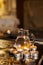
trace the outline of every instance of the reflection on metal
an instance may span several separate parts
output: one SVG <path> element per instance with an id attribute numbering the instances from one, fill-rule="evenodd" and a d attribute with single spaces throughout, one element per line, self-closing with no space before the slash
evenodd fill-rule
<path id="1" fill-rule="evenodd" d="M 6 0 L 6 11 L 8 15 L 12 15 L 16 16 L 16 0 Z"/>
<path id="2" fill-rule="evenodd" d="M 5 15 L 3 16 L 7 15 L 11 15 L 16 16 L 16 0 L 0 0 L 0 16 Z"/>
<path id="3" fill-rule="evenodd" d="M 5 13 L 5 9 L 4 0 L 0 0 L 0 16 L 1 16 Z"/>

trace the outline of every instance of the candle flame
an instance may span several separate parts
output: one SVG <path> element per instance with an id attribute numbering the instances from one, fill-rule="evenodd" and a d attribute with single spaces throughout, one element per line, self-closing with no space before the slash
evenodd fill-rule
<path id="1" fill-rule="evenodd" d="M 7 33 L 10 34 L 12 32 L 9 30 L 7 30 Z"/>

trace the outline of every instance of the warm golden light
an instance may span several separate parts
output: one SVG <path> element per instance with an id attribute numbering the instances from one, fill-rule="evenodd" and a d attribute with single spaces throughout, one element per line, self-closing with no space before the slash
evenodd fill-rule
<path id="1" fill-rule="evenodd" d="M 7 30 L 7 33 L 10 34 L 12 32 L 9 30 Z"/>
<path id="2" fill-rule="evenodd" d="M 0 16 L 1 16 L 5 13 L 5 9 L 4 0 L 0 0 Z"/>

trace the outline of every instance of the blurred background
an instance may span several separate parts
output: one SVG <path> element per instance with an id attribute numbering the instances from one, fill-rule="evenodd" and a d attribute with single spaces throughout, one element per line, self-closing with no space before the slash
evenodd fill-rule
<path id="1" fill-rule="evenodd" d="M 15 17 L 13 18 L 17 17 L 19 19 L 20 23 L 19 27 L 25 28 L 28 29 L 43 29 L 43 0 L 6 0 L 0 0 L 0 2 L 1 3 L 1 1 L 3 2 L 2 3 L 1 5 L 0 3 L 0 10 L 0 15 L 4 15 L 4 17 L 9 16 L 11 16 L 11 15 Z M 2 12 L 2 10 L 3 10 L 3 11 Z M 7 16 L 5 16 L 5 15 L 6 15 Z"/>
<path id="2" fill-rule="evenodd" d="M 29 43 L 33 42 L 31 43 L 35 43 L 33 44 L 37 46 L 37 50 L 39 51 L 39 57 L 41 58 L 42 55 L 42 61 L 43 59 L 43 0 L 0 0 L 0 39 L 2 39 L 6 39 L 4 40 L 3 41 L 8 40 L 6 41 L 12 41 L 12 43 L 14 42 L 15 43 L 16 40 L 15 39 L 20 35 L 18 33 L 22 32 L 21 33 L 23 36 L 24 32 L 25 31 L 26 31 L 28 35 L 27 39 L 29 37 L 30 40 L 29 41 L 31 40 L 31 42 L 29 42 Z M 0 43 L 5 43 L 7 42 L 2 42 L 2 40 L 1 40 Z M 9 49 L 13 50 L 12 49 L 14 46 L 14 44 L 13 45 L 13 47 Z M 14 52 L 13 55 L 15 52 L 13 51 L 15 51 L 16 50 L 12 51 L 12 52 Z M 35 46 L 31 47 L 34 48 L 34 47 Z M 18 50 L 18 45 L 17 48 Z M 25 39 L 25 36 L 24 37 Z M 20 45 L 20 42 L 19 43 Z M 2 45 L 3 47 L 3 44 Z M 20 48 L 19 49 L 20 51 Z"/>
<path id="3" fill-rule="evenodd" d="M 4 31 L 8 30 L 8 29 L 11 29 L 11 31 L 13 31 L 14 32 L 15 29 L 14 29 L 14 26 L 15 26 L 15 28 L 18 27 L 18 28 L 24 28 L 24 29 L 27 29 L 30 30 L 30 31 L 35 33 L 35 35 L 40 35 L 39 37 L 43 37 L 43 0 L 0 0 L 0 21 L 1 23 L 0 23 L 0 31 L 3 31 L 4 28 Z M 14 22 L 15 19 L 16 23 Z M 1 21 L 3 21 L 2 23 Z M 15 23 L 16 25 L 14 25 Z M 9 24 L 8 23 L 9 22 Z M 12 22 L 10 23 L 10 22 Z M 7 25 L 9 25 L 7 26 Z M 17 26 L 17 25 L 19 25 Z M 12 25 L 11 24 L 12 24 Z M 13 29 L 13 30 L 12 29 Z M 40 35 L 41 34 L 41 35 Z"/>

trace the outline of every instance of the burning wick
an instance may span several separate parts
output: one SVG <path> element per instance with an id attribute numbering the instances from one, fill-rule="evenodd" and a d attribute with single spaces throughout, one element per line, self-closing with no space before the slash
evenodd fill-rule
<path id="1" fill-rule="evenodd" d="M 26 50 L 28 50 L 28 48 L 26 47 L 23 48 Z"/>
<path id="2" fill-rule="evenodd" d="M 27 50 L 28 52 L 29 48 L 25 46 L 24 49 L 25 50 Z"/>
<path id="3" fill-rule="evenodd" d="M 27 49 L 27 47 L 24 47 L 24 49 Z"/>

